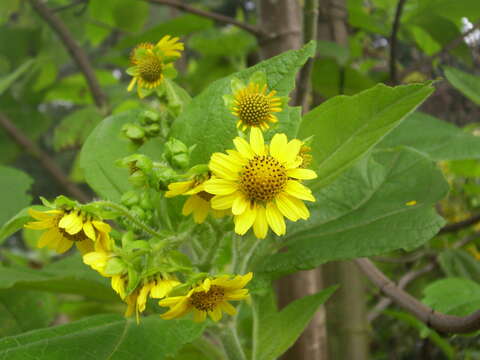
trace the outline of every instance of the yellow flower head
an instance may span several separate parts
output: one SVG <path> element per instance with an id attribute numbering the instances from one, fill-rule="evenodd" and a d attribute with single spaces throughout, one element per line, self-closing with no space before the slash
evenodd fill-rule
<path id="1" fill-rule="evenodd" d="M 175 77 L 175 70 L 172 63 L 179 57 L 184 48 L 183 43 L 179 42 L 177 37 L 172 38 L 168 35 L 162 38 L 157 44 L 147 43 L 141 43 L 133 50 L 130 56 L 130 60 L 133 66 L 126 71 L 133 77 L 128 87 L 128 91 L 132 90 L 136 83 L 138 91 L 140 97 L 143 97 L 141 89 L 154 89 L 161 85 L 164 78 Z"/>
<path id="2" fill-rule="evenodd" d="M 221 320 L 223 312 L 233 316 L 236 312 L 235 308 L 227 301 L 236 301 L 248 298 L 248 289 L 244 288 L 254 275 L 250 272 L 245 275 L 237 275 L 232 279 L 227 275 L 206 279 L 199 285 L 191 289 L 186 295 L 170 297 L 160 301 L 159 305 L 165 307 L 170 307 L 168 311 L 161 315 L 162 318 L 167 320 L 181 317 L 192 311 L 194 312 L 194 322 L 202 322 L 206 319 L 207 315 L 215 322 Z"/>
<path id="3" fill-rule="evenodd" d="M 64 253 L 75 243 L 80 251 L 84 254 L 93 251 L 94 249 L 109 249 L 111 246 L 111 241 L 109 235 L 111 228 L 108 224 L 98 220 L 94 220 L 91 216 L 85 214 L 78 210 L 69 210 L 59 209 L 44 211 L 39 211 L 32 209 L 28 209 L 29 215 L 38 221 L 29 222 L 24 227 L 37 230 L 46 230 L 41 236 L 37 245 L 40 249 L 46 246 L 59 253 Z"/>
<path id="4" fill-rule="evenodd" d="M 204 222 L 210 212 L 214 217 L 219 218 L 227 214 L 228 212 L 212 209 L 210 201 L 214 195 L 205 191 L 205 181 L 209 179 L 211 175 L 205 174 L 195 176 L 193 179 L 187 181 L 177 182 L 169 184 L 168 189 L 164 196 L 168 198 L 180 195 L 185 195 L 189 196 L 184 205 L 182 211 L 183 216 L 187 216 L 193 213 L 194 222 L 199 224 Z"/>
<path id="5" fill-rule="evenodd" d="M 136 318 L 138 324 L 139 322 L 140 314 L 145 311 L 148 297 L 157 299 L 161 299 L 167 296 L 173 288 L 174 288 L 181 283 L 172 277 L 158 275 L 143 283 L 143 285 L 130 294 L 125 299 L 127 306 L 125 316 L 128 317 L 136 313 Z"/>
<path id="6" fill-rule="evenodd" d="M 233 140 L 236 150 L 227 150 L 227 154 L 221 153 L 215 153 L 211 156 L 209 167 L 215 177 L 209 180 L 205 184 L 206 191 L 216 195 L 211 199 L 212 208 L 220 210 L 231 209 L 234 216 L 235 232 L 241 235 L 245 234 L 253 225 L 254 234 L 259 238 L 264 238 L 267 234 L 269 226 L 278 235 L 285 235 L 286 228 L 284 216 L 292 221 L 309 218 L 309 211 L 302 200 L 315 201 L 310 189 L 303 185 L 300 180 L 316 179 L 316 173 L 312 170 L 300 167 L 303 161 L 299 154 L 303 142 L 297 139 L 289 141 L 285 134 L 275 134 L 269 146 L 265 145 L 261 130 L 257 128 L 252 128 L 250 134 L 250 143 L 239 137 Z"/>
<path id="7" fill-rule="evenodd" d="M 237 118 L 237 127 L 244 131 L 248 128 L 256 127 L 265 130 L 269 128 L 269 123 L 277 123 L 278 119 L 275 113 L 282 111 L 282 99 L 279 97 L 275 97 L 277 91 L 273 90 L 268 93 L 266 80 L 264 72 L 256 72 L 252 76 L 247 86 L 238 79 L 234 78 L 232 81 L 232 95 L 228 95 L 224 96 L 224 100 L 227 106 L 230 110 Z"/>
<path id="8" fill-rule="evenodd" d="M 127 279 L 123 274 L 108 274 L 106 269 L 107 267 L 108 261 L 116 257 L 115 253 L 103 251 L 93 251 L 83 255 L 83 262 L 90 267 L 100 273 L 103 277 L 111 278 L 111 286 L 114 291 L 123 299 L 127 296 L 125 291 Z"/>

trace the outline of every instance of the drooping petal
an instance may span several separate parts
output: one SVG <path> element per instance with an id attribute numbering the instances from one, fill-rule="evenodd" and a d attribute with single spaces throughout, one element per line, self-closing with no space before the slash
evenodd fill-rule
<path id="1" fill-rule="evenodd" d="M 216 307 L 215 307 L 213 311 L 209 311 L 208 313 L 211 319 L 215 322 L 217 322 L 222 319 L 222 312 L 220 307 L 218 306 Z"/>
<path id="2" fill-rule="evenodd" d="M 206 311 L 202 311 L 195 309 L 194 312 L 194 319 L 193 317 L 194 322 L 200 323 L 205 321 L 206 319 L 207 313 Z"/>
<path id="3" fill-rule="evenodd" d="M 275 202 L 278 208 L 282 214 L 290 220 L 292 221 L 296 221 L 301 217 L 297 208 L 290 199 L 291 198 L 286 195 L 282 194 L 278 194 L 275 199 Z"/>
<path id="4" fill-rule="evenodd" d="M 235 232 L 240 235 L 244 235 L 252 226 L 255 220 L 256 216 L 256 208 L 254 207 L 248 207 L 242 214 L 234 217 L 235 228 Z"/>
<path id="5" fill-rule="evenodd" d="M 86 221 L 83 225 L 83 231 L 87 237 L 94 241 L 96 240 L 96 236 L 94 228 L 91 221 Z"/>
<path id="6" fill-rule="evenodd" d="M 221 310 L 222 310 L 229 315 L 234 316 L 236 313 L 236 309 L 229 303 L 225 301 L 224 301 L 220 303 Z"/>
<path id="7" fill-rule="evenodd" d="M 220 196 L 214 196 L 211 200 L 211 205 L 213 209 L 220 210 L 224 210 L 229 209 L 232 207 L 234 200 L 238 197 L 243 195 L 241 193 L 237 191 L 232 194 Z"/>
<path id="8" fill-rule="evenodd" d="M 188 180 L 190 181 L 187 181 L 171 183 L 168 186 L 168 190 L 165 194 L 165 197 L 169 198 L 172 197 L 183 194 L 184 193 L 191 189 L 194 183 L 194 181 L 192 180 Z"/>
<path id="9" fill-rule="evenodd" d="M 198 196 L 193 196 L 198 199 L 196 199 L 197 203 L 193 211 L 194 222 L 198 224 L 200 224 L 204 222 L 208 215 L 210 208 L 210 203 L 207 201 Z"/>
<path id="10" fill-rule="evenodd" d="M 235 215 L 239 215 L 243 213 L 247 208 L 249 206 L 249 202 L 247 198 L 243 194 L 239 194 L 234 200 L 232 204 L 232 213 Z"/>
<path id="11" fill-rule="evenodd" d="M 268 230 L 268 224 L 266 216 L 266 209 L 262 206 L 264 205 L 258 205 L 257 208 L 257 213 L 255 221 L 253 227 L 254 233 L 257 238 L 263 239 L 266 237 Z"/>

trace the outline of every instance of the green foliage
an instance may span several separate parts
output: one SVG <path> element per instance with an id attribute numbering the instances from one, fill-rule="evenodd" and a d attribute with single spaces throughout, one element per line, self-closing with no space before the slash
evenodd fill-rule
<path id="1" fill-rule="evenodd" d="M 287 251 L 270 256 L 261 263 L 257 270 L 274 276 L 313 268 L 328 261 L 377 255 L 398 249 L 412 250 L 432 238 L 444 223 L 443 219 L 437 214 L 434 208 L 435 203 L 446 195 L 448 187 L 441 173 L 427 157 L 409 148 L 398 151 L 376 152 L 371 159 L 365 159 L 339 177 L 335 182 L 315 193 L 317 200 L 310 208 L 311 216 L 308 221 L 292 224 L 288 230 L 285 240 Z M 416 205 L 410 206 L 406 204 L 416 200 Z"/>
<path id="2" fill-rule="evenodd" d="M 80 165 L 84 173 L 85 178 L 88 183 L 98 194 L 107 199 L 112 200 L 120 200 L 121 195 L 132 188 L 128 181 L 128 171 L 115 165 L 115 161 L 135 152 L 127 138 L 121 135 L 122 126 L 127 123 L 134 122 L 141 114 L 141 110 L 131 110 L 119 114 L 108 117 L 99 124 L 88 137 L 82 149 L 80 161 Z M 148 143 L 145 147 L 140 148 L 139 151 L 158 159 L 160 158 L 162 146 L 160 141 L 153 141 Z"/>
<path id="3" fill-rule="evenodd" d="M 169 135 L 178 139 L 189 145 L 197 144 L 196 148 L 192 155 L 192 164 L 201 163 L 206 163 L 213 152 L 231 148 L 233 138 L 236 134 L 235 122 L 233 117 L 225 106 L 222 96 L 231 93 L 230 86 L 231 77 L 236 77 L 246 82 L 252 74 L 260 70 L 265 71 L 268 82 L 268 87 L 277 91 L 280 96 L 287 96 L 294 87 L 295 76 L 298 70 L 308 58 L 313 55 L 315 45 L 311 43 L 298 51 L 289 51 L 225 78 L 217 81 L 212 84 L 185 107 L 184 111 L 175 121 Z M 280 124 L 275 130 L 279 132 L 287 130 L 287 135 L 291 137 L 296 135 L 295 124 L 298 119 L 298 110 L 293 109 L 279 114 Z M 203 114 L 199 118 L 198 114 Z"/>
<path id="4" fill-rule="evenodd" d="M 468 279 L 462 278 L 448 278 L 438 280 L 428 285 L 424 290 L 424 295 L 423 302 L 435 310 L 444 313 L 452 315 L 463 316 L 470 314 L 479 309 L 480 305 L 480 286 L 478 283 Z"/>
<path id="5" fill-rule="evenodd" d="M 6 76 L 2 76 L 0 79 L 0 95 L 6 91 L 17 79 L 30 69 L 33 64 L 34 64 L 34 60 L 28 60 L 17 68 L 14 72 Z"/>
<path id="6" fill-rule="evenodd" d="M 28 208 L 32 208 L 36 210 L 44 210 L 44 206 L 34 206 L 22 209 L 16 214 L 5 222 L 0 228 L 0 244 L 7 238 L 14 233 L 22 228 L 24 224 L 31 220 L 31 218 L 28 213 Z"/>
<path id="7" fill-rule="evenodd" d="M 51 294 L 33 291 L 23 290 L 0 290 L 0 338 L 7 336 L 15 335 L 24 332 L 48 326 L 54 318 L 56 311 L 56 298 Z"/>
<path id="8" fill-rule="evenodd" d="M 258 329 L 253 341 L 257 343 L 254 346 L 255 351 L 251 358 L 261 360 L 272 360 L 276 359 L 292 346 L 308 324 L 315 313 L 318 309 L 333 293 L 337 287 L 330 287 L 316 294 L 307 296 L 294 301 L 289 304 L 279 312 L 275 310 L 276 306 L 272 304 L 272 298 L 268 296 L 264 296 L 254 303 L 256 314 L 257 312 Z"/>
<path id="9" fill-rule="evenodd" d="M 8 289 L 12 288 L 17 290 L 21 289 L 26 290 L 32 289 L 52 292 L 83 295 L 93 299 L 108 301 L 118 301 L 118 297 L 113 292 L 105 279 L 101 278 L 92 270 L 84 265 L 79 256 L 71 256 L 63 260 L 58 261 L 47 266 L 40 270 L 36 270 L 28 268 L 10 267 L 0 266 L 0 289 Z"/>
<path id="10" fill-rule="evenodd" d="M 442 269 L 448 277 L 457 277 L 462 278 L 469 279 L 478 283 L 480 282 L 480 262 L 464 250 L 458 249 L 447 249 L 440 254 L 439 259 L 439 263 Z"/>
<path id="11" fill-rule="evenodd" d="M 401 86 L 392 88 L 379 84 L 373 88 L 351 97 L 341 96 L 333 98 L 314 109 L 304 116 L 299 132 L 299 138 L 305 138 L 314 135 L 314 142 L 312 147 L 313 167 L 317 172 L 318 178 L 312 186 L 313 189 L 319 189 L 329 183 L 349 167 L 388 133 L 392 130 L 410 113 L 417 107 L 432 93 L 433 89 L 429 83 L 428 84 Z"/>
<path id="12" fill-rule="evenodd" d="M 425 153 L 434 160 L 451 160 L 476 159 L 480 157 L 480 138 L 469 133 L 453 125 L 421 112 L 416 112 L 411 115 L 399 126 L 388 135 L 378 144 L 377 148 L 393 148 L 397 146 L 408 146 Z"/>
<path id="13" fill-rule="evenodd" d="M 30 195 L 27 194 L 33 181 L 33 179 L 22 171 L 12 168 L 0 166 L 0 194 L 3 204 L 0 208 L 0 224 L 3 224 L 12 217 L 19 211 L 26 206 L 29 205 L 32 199 Z"/>
<path id="14" fill-rule="evenodd" d="M 168 356 L 172 356 L 185 344 L 199 337 L 204 327 L 187 320 L 165 321 L 156 316 L 145 318 L 140 325 L 136 325 L 134 321 L 124 319 L 117 315 L 100 315 L 68 324 L 31 332 L 24 334 L 5 338 L 0 341 L 0 357 L 17 360 L 33 357 L 39 360 L 58 360 L 68 358 L 74 360 L 84 360 L 94 358 L 98 360 L 108 359 L 129 360 L 135 358 L 146 358 L 162 360 Z"/>
<path id="15" fill-rule="evenodd" d="M 449 67 L 445 67 L 444 72 L 447 79 L 451 84 L 453 86 L 468 98 L 472 101 L 478 105 L 480 105 L 480 77 L 472 75 L 455 68 Z"/>

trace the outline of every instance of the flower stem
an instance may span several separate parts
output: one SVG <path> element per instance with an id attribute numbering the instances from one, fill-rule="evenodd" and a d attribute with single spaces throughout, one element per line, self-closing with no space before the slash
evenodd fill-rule
<path id="1" fill-rule="evenodd" d="M 97 201 L 93 203 L 104 207 L 108 207 L 115 210 L 119 211 L 123 216 L 127 218 L 136 225 L 144 231 L 154 237 L 161 239 L 164 237 L 153 229 L 148 226 L 134 217 L 133 215 L 129 213 L 128 209 L 114 202 L 102 200 L 103 201 Z"/>
<path id="2" fill-rule="evenodd" d="M 223 330 L 220 335 L 221 340 L 229 360 L 247 360 L 245 353 L 242 347 L 234 324 L 228 324 Z"/>

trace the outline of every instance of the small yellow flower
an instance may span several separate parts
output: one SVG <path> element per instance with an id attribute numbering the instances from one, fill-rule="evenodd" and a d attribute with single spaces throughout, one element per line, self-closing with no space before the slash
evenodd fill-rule
<path id="1" fill-rule="evenodd" d="M 210 201 L 214 195 L 205 191 L 205 181 L 209 179 L 209 175 L 199 175 L 192 179 L 186 181 L 171 183 L 168 187 L 168 191 L 165 193 L 165 197 L 169 198 L 180 195 L 185 195 L 189 196 L 184 205 L 182 211 L 183 216 L 187 216 L 193 213 L 194 222 L 199 224 L 204 222 L 210 212 L 215 218 L 219 218 L 228 214 L 228 212 L 212 209 Z"/>
<path id="2" fill-rule="evenodd" d="M 268 93 L 268 89 L 264 72 L 256 72 L 252 77 L 246 86 L 238 79 L 232 79 L 232 90 L 233 94 L 224 96 L 225 104 L 237 118 L 237 127 L 244 131 L 248 128 L 256 127 L 265 130 L 269 128 L 269 123 L 277 123 L 278 119 L 275 113 L 282 111 L 282 99 L 279 97 L 275 97 L 277 91 L 273 90 Z"/>
<path id="3" fill-rule="evenodd" d="M 143 283 L 143 285 L 127 296 L 125 300 L 127 304 L 127 308 L 125 313 L 125 317 L 130 317 L 135 311 L 137 323 L 139 324 L 140 314 L 145 311 L 148 297 L 157 299 L 161 299 L 167 296 L 173 288 L 181 283 L 175 279 L 165 276 L 157 275 L 148 281 Z"/>
<path id="4" fill-rule="evenodd" d="M 130 60 L 133 66 L 126 71 L 133 77 L 128 87 L 129 92 L 137 85 L 138 93 L 141 98 L 142 96 L 141 89 L 153 89 L 158 87 L 163 81 L 165 77 L 173 77 L 175 73 L 173 63 L 177 58 L 181 56 L 181 51 L 183 51 L 184 47 L 177 37 L 172 38 L 166 34 L 157 44 L 147 43 L 141 43 L 133 50 L 130 56 Z"/>
<path id="5" fill-rule="evenodd" d="M 114 253 L 102 251 L 94 251 L 83 255 L 83 262 L 99 273 L 104 277 L 111 278 L 111 286 L 114 291 L 124 300 L 126 296 L 125 289 L 126 281 L 127 281 L 126 277 L 121 274 L 110 275 L 106 273 L 106 268 L 109 260 L 116 256 Z"/>
<path id="6" fill-rule="evenodd" d="M 254 275 L 250 272 L 245 275 L 237 275 L 232 279 L 227 275 L 206 279 L 199 285 L 191 289 L 186 295 L 170 297 L 160 301 L 159 305 L 163 307 L 169 307 L 168 311 L 161 315 L 162 318 L 167 320 L 181 317 L 192 311 L 194 312 L 194 322 L 202 322 L 206 319 L 207 315 L 216 322 L 222 319 L 222 311 L 233 316 L 236 312 L 235 308 L 227 301 L 237 301 L 246 299 L 249 295 L 248 290 L 244 288 Z"/>
<path id="7" fill-rule="evenodd" d="M 244 235 L 253 225 L 254 234 L 259 238 L 265 238 L 269 227 L 278 235 L 283 235 L 286 231 L 285 217 L 293 221 L 309 218 L 310 213 L 302 200 L 315 201 L 313 194 L 301 181 L 316 178 L 316 174 L 313 170 L 302 168 L 303 159 L 299 155 L 303 142 L 295 138 L 289 142 L 285 134 L 275 134 L 269 146 L 265 145 L 261 130 L 257 128 L 252 128 L 250 134 L 250 143 L 239 137 L 233 140 L 236 150 L 227 150 L 227 154 L 221 153 L 212 153 L 209 166 L 215 177 L 205 182 L 205 191 L 215 195 L 211 201 L 212 208 L 220 210 L 231 209 L 234 216 L 236 234 Z"/>
<path id="8" fill-rule="evenodd" d="M 94 220 L 89 216 L 77 210 L 69 210 L 59 209 L 44 211 L 39 211 L 32 209 L 28 209 L 29 215 L 38 221 L 29 222 L 24 227 L 37 230 L 48 230 L 41 235 L 37 245 L 40 249 L 46 246 L 59 253 L 64 253 L 75 243 L 82 254 L 90 252 L 97 248 L 108 249 L 111 247 L 109 233 L 112 229 L 108 224 L 98 220 Z"/>

